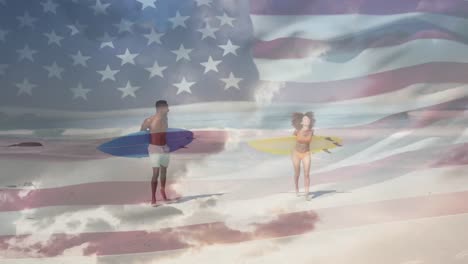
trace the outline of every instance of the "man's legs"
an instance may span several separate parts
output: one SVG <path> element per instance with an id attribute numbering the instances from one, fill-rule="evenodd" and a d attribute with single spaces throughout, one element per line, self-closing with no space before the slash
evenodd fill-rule
<path id="1" fill-rule="evenodd" d="M 165 167 L 161 166 L 161 189 L 160 191 L 163 198 L 166 202 L 168 200 L 165 191 L 166 181 L 167 167 Z"/>
<path id="2" fill-rule="evenodd" d="M 168 153 L 164 153 L 160 156 L 159 165 L 160 163 L 161 173 L 161 194 L 164 200 L 166 201 L 168 200 L 165 192 L 166 182 L 167 169 L 169 164 L 170 158 L 169 154 Z"/>
<path id="3" fill-rule="evenodd" d="M 156 204 L 156 192 L 158 180 L 159 172 L 159 168 L 157 167 L 153 167 L 153 174 L 151 183 L 152 199 L 152 204 Z"/>

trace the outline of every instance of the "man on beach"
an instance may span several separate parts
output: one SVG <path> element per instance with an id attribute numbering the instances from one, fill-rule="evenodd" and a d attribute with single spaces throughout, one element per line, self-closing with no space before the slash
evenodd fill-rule
<path id="1" fill-rule="evenodd" d="M 166 202 L 168 200 L 165 191 L 167 168 L 169 164 L 169 148 L 166 143 L 166 134 L 168 127 L 168 115 L 169 109 L 167 101 L 163 100 L 160 100 L 155 103 L 157 113 L 150 117 L 146 118 L 141 126 L 141 131 L 145 131 L 149 130 L 150 134 L 150 143 L 148 147 L 148 151 L 151 165 L 153 169 L 153 174 L 151 183 L 152 205 L 156 206 L 156 192 L 159 174 L 161 174 L 161 190 L 160 188 L 161 195 Z"/>

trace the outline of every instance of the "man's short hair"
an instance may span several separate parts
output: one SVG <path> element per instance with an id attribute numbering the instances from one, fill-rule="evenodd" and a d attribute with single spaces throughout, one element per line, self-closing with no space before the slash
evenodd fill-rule
<path id="1" fill-rule="evenodd" d="M 161 106 L 168 106 L 168 104 L 166 100 L 158 100 L 155 104 L 156 108 L 157 108 Z"/>

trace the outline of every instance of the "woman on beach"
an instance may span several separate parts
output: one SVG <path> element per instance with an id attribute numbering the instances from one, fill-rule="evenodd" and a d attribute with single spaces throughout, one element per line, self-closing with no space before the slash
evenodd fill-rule
<path id="1" fill-rule="evenodd" d="M 294 168 L 294 178 L 296 195 L 299 196 L 299 191 L 298 184 L 300 172 L 301 162 L 304 170 L 304 174 L 305 196 L 306 200 L 310 200 L 309 194 L 310 176 L 309 178 L 310 170 L 310 163 L 311 159 L 310 152 L 310 143 L 314 134 L 314 130 L 313 129 L 315 122 L 314 114 L 311 112 L 304 113 L 292 113 L 292 124 L 295 129 L 293 135 L 296 136 L 296 142 L 294 150 L 292 152 L 292 160 Z"/>

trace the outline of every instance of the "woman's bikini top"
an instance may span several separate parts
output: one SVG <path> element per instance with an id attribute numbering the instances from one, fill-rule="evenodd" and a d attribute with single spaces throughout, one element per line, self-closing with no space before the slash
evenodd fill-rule
<path id="1" fill-rule="evenodd" d="M 297 131 L 297 130 L 293 133 L 296 135 L 296 139 L 297 143 L 307 144 L 311 142 L 313 135 L 312 130 L 308 130 L 308 131 L 307 135 L 304 135 L 303 131 Z"/>

